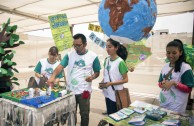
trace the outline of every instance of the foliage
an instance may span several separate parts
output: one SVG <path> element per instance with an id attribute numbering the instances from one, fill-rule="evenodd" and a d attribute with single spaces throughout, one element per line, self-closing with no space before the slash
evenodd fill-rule
<path id="1" fill-rule="evenodd" d="M 15 68 L 13 68 L 17 65 L 15 61 L 14 63 L 12 60 L 14 56 L 15 52 L 15 51 L 11 49 L 25 43 L 23 41 L 19 41 L 19 35 L 15 34 L 16 28 L 17 30 L 17 25 L 10 26 L 10 19 L 8 19 L 7 23 L 3 23 L 2 28 L 1 30 L 0 28 L 0 67 L 1 65 L 0 72 L 0 85 L 2 81 L 3 82 L 6 82 L 6 85 L 9 86 L 12 84 L 14 84 L 19 85 L 18 80 L 18 78 L 14 77 L 14 72 L 20 72 Z"/>

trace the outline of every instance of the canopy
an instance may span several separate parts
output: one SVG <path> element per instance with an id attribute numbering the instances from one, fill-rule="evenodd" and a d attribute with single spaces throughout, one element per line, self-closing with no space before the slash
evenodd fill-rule
<path id="1" fill-rule="evenodd" d="M 88 23 L 98 22 L 98 7 L 101 1 L 102 0 L 48 0 L 0 0 L 0 25 L 5 22 L 6 22 L 8 18 L 11 18 L 11 23 L 19 26 L 19 27 L 16 32 L 22 32 L 20 33 L 31 31 L 43 29 L 50 28 L 50 26 L 48 20 L 48 16 L 62 13 L 66 13 L 68 18 L 69 24 L 73 26 L 73 25 L 77 24 Z M 181 13 L 190 12 L 194 11 L 194 0 L 156 0 L 158 11 L 158 16 L 164 16 L 177 14 Z"/>

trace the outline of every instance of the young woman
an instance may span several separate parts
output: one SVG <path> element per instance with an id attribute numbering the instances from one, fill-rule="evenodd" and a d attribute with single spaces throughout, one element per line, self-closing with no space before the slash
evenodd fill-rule
<path id="1" fill-rule="evenodd" d="M 167 44 L 166 49 L 166 55 L 169 61 L 170 62 L 166 63 L 162 69 L 159 80 L 159 87 L 162 89 L 160 95 L 160 106 L 167 109 L 180 113 L 184 113 L 185 112 L 188 99 L 188 96 L 194 86 L 194 76 L 191 68 L 189 64 L 187 63 L 186 62 L 186 58 L 184 50 L 182 41 L 175 39 Z"/>
<path id="2" fill-rule="evenodd" d="M 34 70 L 35 74 L 35 77 L 31 77 L 29 81 L 28 87 L 31 88 L 29 87 L 37 88 L 41 88 L 45 86 L 45 82 L 48 80 L 45 80 L 50 78 L 52 74 L 55 69 L 60 63 L 61 62 L 57 61 L 58 54 L 58 50 L 57 47 L 53 46 L 49 49 L 48 56 L 48 58 L 41 59 L 36 66 Z M 61 77 L 62 78 L 63 76 L 61 72 L 56 78 L 55 81 L 55 83 L 58 83 Z"/>
<path id="3" fill-rule="evenodd" d="M 128 69 L 125 63 L 126 58 L 127 60 L 128 53 L 125 47 L 118 42 L 113 40 L 114 39 L 108 39 L 106 49 L 109 56 L 109 57 L 106 58 L 104 64 L 104 77 L 102 83 L 100 83 L 99 88 L 103 90 L 103 95 L 104 93 L 107 109 L 107 114 L 111 114 L 117 112 L 116 100 L 115 96 L 115 92 L 113 89 L 113 88 L 116 90 L 122 90 L 123 88 L 123 84 L 128 82 L 128 74 L 127 76 Z"/>

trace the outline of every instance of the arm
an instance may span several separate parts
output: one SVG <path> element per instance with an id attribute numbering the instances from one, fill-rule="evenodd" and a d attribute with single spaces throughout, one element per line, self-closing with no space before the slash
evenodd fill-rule
<path id="1" fill-rule="evenodd" d="M 163 90 L 168 90 L 173 86 L 174 86 L 181 91 L 186 93 L 190 93 L 192 90 L 192 88 L 191 88 L 186 85 L 179 82 L 171 81 L 166 81 L 165 83 L 161 84 Z"/>
<path id="2" fill-rule="evenodd" d="M 122 75 L 123 79 L 121 80 L 116 81 L 112 82 L 108 82 L 107 85 L 108 86 L 115 85 L 119 85 L 125 83 L 129 82 L 128 81 L 128 77 L 127 73 L 126 73 Z"/>
<path id="3" fill-rule="evenodd" d="M 96 79 L 100 74 L 100 68 L 101 70 L 100 62 L 98 58 L 99 57 L 96 57 L 93 63 L 93 67 L 92 65 L 94 73 L 94 74 L 88 77 L 87 76 L 85 80 L 88 82 L 92 82 L 92 80 Z"/>
<path id="4" fill-rule="evenodd" d="M 49 85 L 53 85 L 55 83 L 55 79 L 57 75 L 61 72 L 64 67 L 63 67 L 60 63 L 54 71 L 51 77 L 48 79 L 47 84 Z"/>
<path id="5" fill-rule="evenodd" d="M 39 78 L 42 77 L 41 72 L 41 70 L 42 66 L 40 61 L 39 61 L 34 70 L 35 72 L 35 77 Z"/>
<path id="6" fill-rule="evenodd" d="M 119 85 L 125 83 L 129 82 L 128 81 L 128 73 L 127 75 L 128 69 L 124 61 L 121 61 L 119 65 L 119 72 L 121 73 L 122 77 L 122 79 L 120 80 L 109 82 L 108 82 L 105 84 L 99 85 L 101 86 L 106 88 L 106 87 L 114 85 Z"/>

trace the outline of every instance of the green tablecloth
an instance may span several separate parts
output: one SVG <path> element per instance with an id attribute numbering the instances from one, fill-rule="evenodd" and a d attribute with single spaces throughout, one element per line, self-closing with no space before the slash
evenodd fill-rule
<path id="1" fill-rule="evenodd" d="M 104 120 L 111 124 L 115 125 L 116 126 L 134 126 L 130 124 L 128 124 L 128 122 L 133 116 L 140 115 L 136 113 L 135 113 L 130 116 L 130 117 L 123 120 L 117 122 L 111 118 L 109 117 L 108 116 L 103 119 Z M 173 117 L 168 116 L 165 116 L 165 117 L 158 121 L 154 121 L 150 119 L 145 118 L 145 123 L 146 121 L 145 126 L 148 126 L 152 124 L 161 124 L 164 120 L 172 118 Z M 187 120 L 181 120 L 181 126 L 190 126 L 189 121 Z"/>

